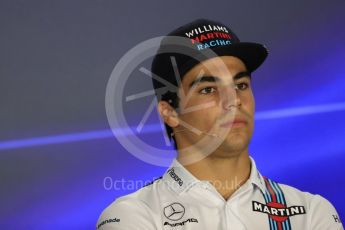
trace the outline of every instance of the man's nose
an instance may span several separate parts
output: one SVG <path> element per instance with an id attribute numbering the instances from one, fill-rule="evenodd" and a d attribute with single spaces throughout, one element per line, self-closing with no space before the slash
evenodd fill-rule
<path id="1" fill-rule="evenodd" d="M 223 88 L 221 92 L 221 102 L 224 109 L 227 110 L 232 109 L 230 108 L 234 106 L 237 107 L 241 105 L 241 100 L 239 96 L 238 97 L 237 87 L 234 85 L 229 85 L 231 86 L 223 87 Z"/>

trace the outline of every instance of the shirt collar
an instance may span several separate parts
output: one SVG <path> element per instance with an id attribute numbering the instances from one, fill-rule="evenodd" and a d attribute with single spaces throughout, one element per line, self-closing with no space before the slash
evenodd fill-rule
<path id="1" fill-rule="evenodd" d="M 166 182 L 170 188 L 174 190 L 175 192 L 180 193 L 185 191 L 196 184 L 201 182 L 200 180 L 195 177 L 175 158 L 174 158 L 170 166 L 166 171 L 163 176 L 162 180 Z"/>
<path id="2" fill-rule="evenodd" d="M 264 179 L 260 172 L 258 170 L 256 166 L 255 160 L 250 156 L 251 166 L 251 172 L 248 180 L 253 184 L 258 187 L 261 191 L 262 193 L 266 193 L 266 188 Z"/>
<path id="3" fill-rule="evenodd" d="M 195 185 L 199 183 L 205 183 L 205 181 L 202 181 L 193 176 L 175 157 L 170 166 L 166 171 L 163 176 L 162 180 L 167 183 L 170 188 L 179 194 L 187 190 Z M 264 194 L 266 191 L 265 183 L 263 177 L 259 172 L 256 167 L 254 159 L 250 155 L 251 169 L 250 175 L 248 180 L 255 186 L 257 186 Z"/>

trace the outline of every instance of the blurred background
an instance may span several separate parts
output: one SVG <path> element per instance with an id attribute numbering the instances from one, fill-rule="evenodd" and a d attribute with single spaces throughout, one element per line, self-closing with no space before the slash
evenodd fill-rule
<path id="1" fill-rule="evenodd" d="M 131 182 L 150 181 L 162 175 L 167 168 L 148 164 L 131 155 L 118 141 L 111 132 L 105 110 L 105 95 L 107 83 L 114 67 L 125 53 L 139 43 L 151 38 L 163 35 L 180 25 L 201 17 L 218 20 L 230 26 L 242 41 L 253 41 L 266 44 L 270 51 L 270 55 L 262 67 L 253 74 L 253 85 L 256 102 L 256 128 L 250 147 L 250 152 L 262 174 L 280 182 L 323 196 L 333 203 L 343 221 L 345 217 L 345 166 L 345 120 L 345 31 L 343 25 L 345 21 L 345 0 L 239 1 L 126 1 L 104 0 L 0 0 L 0 6 L 0 229 L 95 229 L 96 222 L 102 210 L 119 196 L 133 192 L 141 186 Z M 157 116 L 153 112 L 138 136 L 148 144 L 160 148 L 166 148 Z M 136 72 L 127 83 L 125 93 L 130 95 L 150 88 L 150 81 Z M 135 107 L 126 111 L 129 124 L 138 125 L 151 100 L 146 98 L 136 102 Z M 134 135 L 123 131 L 123 135 Z"/>

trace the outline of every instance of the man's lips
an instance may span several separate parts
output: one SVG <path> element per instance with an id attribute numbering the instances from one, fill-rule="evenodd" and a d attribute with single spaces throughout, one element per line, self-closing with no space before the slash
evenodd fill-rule
<path id="1" fill-rule="evenodd" d="M 247 123 L 247 121 L 243 119 L 237 118 L 233 120 L 231 120 L 221 124 L 220 126 L 223 127 L 228 127 L 226 128 L 230 127 L 245 126 Z"/>

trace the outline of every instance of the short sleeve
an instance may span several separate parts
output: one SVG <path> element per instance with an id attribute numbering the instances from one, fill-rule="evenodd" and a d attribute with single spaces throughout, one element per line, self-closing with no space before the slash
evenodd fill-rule
<path id="1" fill-rule="evenodd" d="M 100 216 L 97 222 L 96 229 L 99 230 L 152 230 L 156 229 L 154 224 L 153 217 L 151 216 L 149 208 L 142 202 L 138 200 L 132 199 L 120 199 L 119 201 L 117 200 L 105 209 Z"/>
<path id="2" fill-rule="evenodd" d="M 310 229 L 317 230 L 342 230 L 344 229 L 342 223 L 338 214 L 336 210 L 332 204 L 326 199 L 323 197 L 319 195 L 315 195 L 312 200 L 310 210 L 311 214 L 310 216 L 311 218 Z"/>

